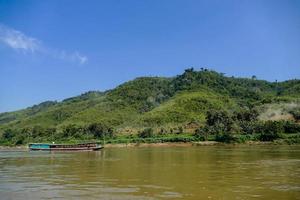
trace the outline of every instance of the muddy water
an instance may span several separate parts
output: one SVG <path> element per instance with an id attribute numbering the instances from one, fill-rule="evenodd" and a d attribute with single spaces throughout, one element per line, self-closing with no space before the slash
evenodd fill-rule
<path id="1" fill-rule="evenodd" d="M 166 199 L 189 199 L 193 200 L 204 199 L 288 199 L 300 199 L 300 146 L 246 146 L 212 146 L 190 147 L 155 147 L 133 148 L 109 148 L 96 152 L 71 152 L 67 153 L 31 152 L 0 152 L 0 199 L 115 199 L 119 200 Z"/>

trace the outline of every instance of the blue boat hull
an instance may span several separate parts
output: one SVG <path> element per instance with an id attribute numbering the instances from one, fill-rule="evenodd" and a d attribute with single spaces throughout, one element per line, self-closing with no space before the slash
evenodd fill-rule
<path id="1" fill-rule="evenodd" d="M 48 151 L 52 148 L 50 148 L 50 144 L 29 144 L 29 149 L 32 150 L 44 150 Z"/>
<path id="2" fill-rule="evenodd" d="M 32 143 L 34 144 L 29 144 L 29 149 L 33 151 L 94 151 L 102 149 L 104 147 L 94 143 L 76 144 L 52 144 L 36 143 Z"/>

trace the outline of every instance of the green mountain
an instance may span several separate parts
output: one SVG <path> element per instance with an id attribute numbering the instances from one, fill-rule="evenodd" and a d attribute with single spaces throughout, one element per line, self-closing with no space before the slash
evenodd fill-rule
<path id="1" fill-rule="evenodd" d="M 103 92 L 91 91 L 78 96 L 66 99 L 60 102 L 52 101 L 47 101 L 19 111 L 0 113 L 0 135 L 3 141 L 16 141 L 20 140 L 25 141 L 29 136 L 36 141 L 48 138 L 50 134 L 55 134 L 57 138 L 76 137 L 95 130 L 112 132 L 116 135 L 125 134 L 135 134 L 149 126 L 156 131 L 163 129 L 167 131 L 180 128 L 185 132 L 191 132 L 207 123 L 207 113 L 212 110 L 221 110 L 230 113 L 236 113 L 248 110 L 258 110 L 259 121 L 268 120 L 290 120 L 298 123 L 300 110 L 300 80 L 292 80 L 281 82 L 270 82 L 256 79 L 256 77 L 248 78 L 240 78 L 228 77 L 223 74 L 205 69 L 197 72 L 191 68 L 186 70 L 183 74 L 171 78 L 155 77 L 141 77 L 125 83 L 111 90 Z"/>

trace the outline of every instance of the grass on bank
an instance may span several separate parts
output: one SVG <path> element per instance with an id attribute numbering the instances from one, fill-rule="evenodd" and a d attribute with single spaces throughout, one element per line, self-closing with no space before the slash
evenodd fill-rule
<path id="1" fill-rule="evenodd" d="M 216 141 L 221 143 L 234 144 L 240 144 L 252 141 L 257 142 L 271 142 L 274 144 L 300 144 L 300 134 L 291 134 L 285 133 L 280 135 L 278 138 L 266 141 L 262 139 L 262 134 L 244 135 L 229 135 L 231 136 L 223 135 L 210 135 L 206 138 L 198 136 L 194 134 L 182 133 L 184 134 L 166 134 L 162 136 L 160 135 L 155 135 L 150 137 L 146 137 L 142 138 L 137 135 L 120 135 L 109 138 L 97 139 L 99 140 L 91 139 L 81 140 L 74 138 L 67 138 L 59 140 L 55 140 L 56 144 L 64 143 L 65 144 L 72 144 L 90 142 L 95 142 L 103 144 L 128 144 L 133 143 L 137 144 L 142 143 L 174 143 L 178 142 L 185 143 L 197 142 L 210 141 Z M 54 140 L 49 139 L 47 140 L 40 140 L 28 141 L 28 143 L 34 142 L 41 143 L 52 143 Z M 7 142 L 1 142 L 1 146 L 17 146 L 8 142 Z"/>

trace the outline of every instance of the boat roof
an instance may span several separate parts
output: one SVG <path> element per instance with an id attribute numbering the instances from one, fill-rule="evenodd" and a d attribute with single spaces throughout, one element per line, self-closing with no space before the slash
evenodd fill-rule
<path id="1" fill-rule="evenodd" d="M 29 145 L 32 144 L 49 144 L 50 146 L 50 143 L 28 143 Z"/>
<path id="2" fill-rule="evenodd" d="M 52 145 L 77 145 L 92 144 L 98 144 L 101 142 L 88 142 L 84 143 L 80 143 L 66 144 L 59 144 L 53 143 L 55 144 L 51 143 L 29 143 L 29 145 L 33 144 L 37 144 Z"/>

